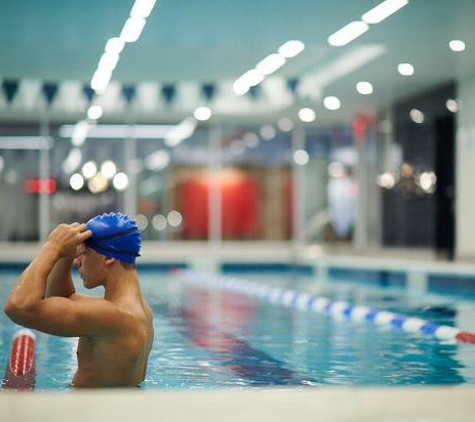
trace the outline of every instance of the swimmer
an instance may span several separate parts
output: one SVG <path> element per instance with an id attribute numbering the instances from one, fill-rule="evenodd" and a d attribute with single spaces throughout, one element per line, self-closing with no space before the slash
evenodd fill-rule
<path id="1" fill-rule="evenodd" d="M 148 359 L 153 340 L 152 312 L 143 298 L 135 265 L 141 246 L 141 235 L 135 222 L 126 215 L 119 213 L 110 213 L 94 217 L 85 224 L 61 224 L 54 229 L 34 259 L 22 274 L 13 288 L 5 306 L 5 311 L 12 321 L 24 326 L 57 336 L 79 337 L 77 352 L 78 368 L 72 381 L 73 387 L 130 387 L 139 385 L 145 378 Z M 71 276 L 72 264 L 77 266 L 85 287 L 89 290 L 102 285 L 105 289 L 104 297 L 97 298 L 76 293 Z"/>

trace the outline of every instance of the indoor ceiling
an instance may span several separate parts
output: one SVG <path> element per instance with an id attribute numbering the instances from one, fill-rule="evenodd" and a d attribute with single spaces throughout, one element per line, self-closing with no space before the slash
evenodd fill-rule
<path id="1" fill-rule="evenodd" d="M 335 2 L 316 0 L 243 0 L 239 1 L 213 0 L 158 0 L 139 41 L 126 44 L 112 78 L 113 82 L 127 83 L 194 84 L 212 83 L 218 86 L 232 87 L 232 82 L 289 39 L 300 39 L 307 47 L 299 56 L 290 60 L 270 78 L 277 82 L 297 78 L 306 85 L 297 98 L 287 94 L 285 102 L 276 87 L 276 95 L 258 107 L 248 98 L 245 102 L 230 91 L 225 105 L 215 107 L 216 118 L 270 118 L 283 115 L 295 116 L 297 108 L 305 103 L 317 111 L 317 121 L 334 122 L 350 118 L 357 113 L 369 113 L 381 111 L 394 102 L 452 80 L 458 81 L 475 75 L 475 0 L 411 0 L 408 5 L 381 23 L 370 26 L 370 30 L 346 46 L 334 48 L 327 43 L 328 36 L 377 5 L 381 0 L 342 0 Z M 90 82 L 108 38 L 119 36 L 134 0 L 44 0 L 40 2 L 31 0 L 17 1 L 0 0 L 0 79 Z M 198 95 L 179 108 L 155 110 L 152 106 L 138 120 L 154 122 L 181 119 L 201 103 Z M 2 99 L 0 106 L 0 119 L 31 119 L 37 111 L 34 107 L 10 106 Z M 341 109 L 333 112 L 323 109 L 322 98 L 326 95 L 337 95 L 342 101 Z M 55 110 L 57 117 L 67 120 L 80 117 L 85 109 L 83 104 L 77 108 L 71 107 L 69 115 L 62 106 Z M 355 91 L 355 84 L 363 80 L 374 84 L 374 94 L 363 97 Z M 415 75 L 403 78 L 397 71 L 397 64 L 407 61 L 415 66 Z M 451 51 L 447 45 L 451 39 L 460 39 L 466 42 L 467 50 L 458 53 Z M 106 106 L 104 120 L 124 120 L 125 110 L 112 110 L 108 115 Z"/>

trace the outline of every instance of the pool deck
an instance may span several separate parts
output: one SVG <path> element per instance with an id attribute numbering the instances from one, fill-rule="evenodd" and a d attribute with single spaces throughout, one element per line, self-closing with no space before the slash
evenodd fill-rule
<path id="1" fill-rule="evenodd" d="M 475 261 L 460 261 L 450 262 L 428 249 L 386 248 L 370 249 L 363 252 L 356 251 L 349 245 L 331 246 L 313 245 L 303 246 L 294 244 L 290 242 L 226 242 L 213 244 L 209 242 L 175 242 L 144 242 L 138 264 L 167 264 L 172 263 L 185 264 L 196 270 L 216 272 L 221 263 L 294 263 L 312 266 L 318 269 L 323 269 L 330 266 L 351 268 L 378 269 L 415 273 L 417 278 L 420 273 L 453 274 L 475 276 Z M 0 265 L 14 263 L 25 264 L 32 260 L 39 248 L 39 243 L 10 243 L 0 242 Z"/>
<path id="2" fill-rule="evenodd" d="M 398 422 L 405 421 L 445 421 L 458 422 L 474 420 L 475 387 L 450 387 L 446 388 L 414 387 L 359 388 L 337 387 L 316 388 L 312 391 L 285 389 L 276 389 L 229 391 L 163 391 L 93 390 L 83 391 L 23 393 L 5 392 L 0 393 L 0 422 L 45 421 L 51 422 L 104 421 L 192 421 L 197 422 L 224 421 L 228 422 L 259 421 L 363 421 L 367 422 L 376 421 Z"/>

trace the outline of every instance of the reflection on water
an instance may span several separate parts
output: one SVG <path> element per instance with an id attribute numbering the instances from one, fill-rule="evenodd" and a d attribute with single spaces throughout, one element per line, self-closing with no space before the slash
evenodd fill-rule
<path id="1" fill-rule="evenodd" d="M 155 339 L 144 387 L 165 389 L 174 388 L 198 389 L 255 387 L 260 386 L 296 386 L 300 388 L 323 385 L 374 385 L 475 384 L 475 347 L 468 345 L 443 344 L 434 340 L 378 327 L 327 318 L 323 315 L 283 308 L 265 303 L 227 291 L 214 291 L 191 286 L 172 276 L 145 272 L 141 275 L 144 292 L 154 311 Z M 432 303 L 427 297 L 422 301 L 397 292 L 380 289 L 327 284 L 319 286 L 307 279 L 260 277 L 267 283 L 320 294 L 331 297 L 427 318 L 439 323 L 453 324 L 459 308 L 457 303 L 438 300 Z M 39 334 L 37 342 L 37 389 L 66 389 L 76 369 L 76 339 L 55 337 Z M 0 317 L 0 371 L 5 367 L 14 327 L 2 313 Z M 16 274 L 4 274 L 0 286 L 0 298 L 4 298 Z"/>

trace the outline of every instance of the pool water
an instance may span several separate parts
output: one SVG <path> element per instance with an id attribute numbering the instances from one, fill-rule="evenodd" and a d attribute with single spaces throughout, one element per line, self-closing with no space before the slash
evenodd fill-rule
<path id="1" fill-rule="evenodd" d="M 174 274 L 145 270 L 140 272 L 143 291 L 154 312 L 155 339 L 143 388 L 166 389 L 204 389 L 217 388 L 232 389 L 248 387 L 296 386 L 302 389 L 325 385 L 369 386 L 386 385 L 448 385 L 475 384 L 475 345 L 445 343 L 431 338 L 365 323 L 334 319 L 321 314 L 282 307 L 225 290 L 215 290 L 191 284 Z M 248 275 L 245 279 L 338 299 L 419 317 L 442 324 L 455 325 L 468 330 L 471 322 L 475 321 L 474 302 L 460 298 L 436 296 L 415 296 L 402 289 L 368 286 L 340 281 L 320 283 L 310 276 L 280 275 Z M 38 333 L 36 352 L 36 389 L 66 389 L 76 369 L 76 351 L 77 339 L 55 337 Z M 0 319 L 0 372 L 6 367 L 12 337 L 15 327 L 2 312 Z M 0 275 L 0 300 L 2 304 L 19 273 L 13 271 L 2 271 Z"/>

